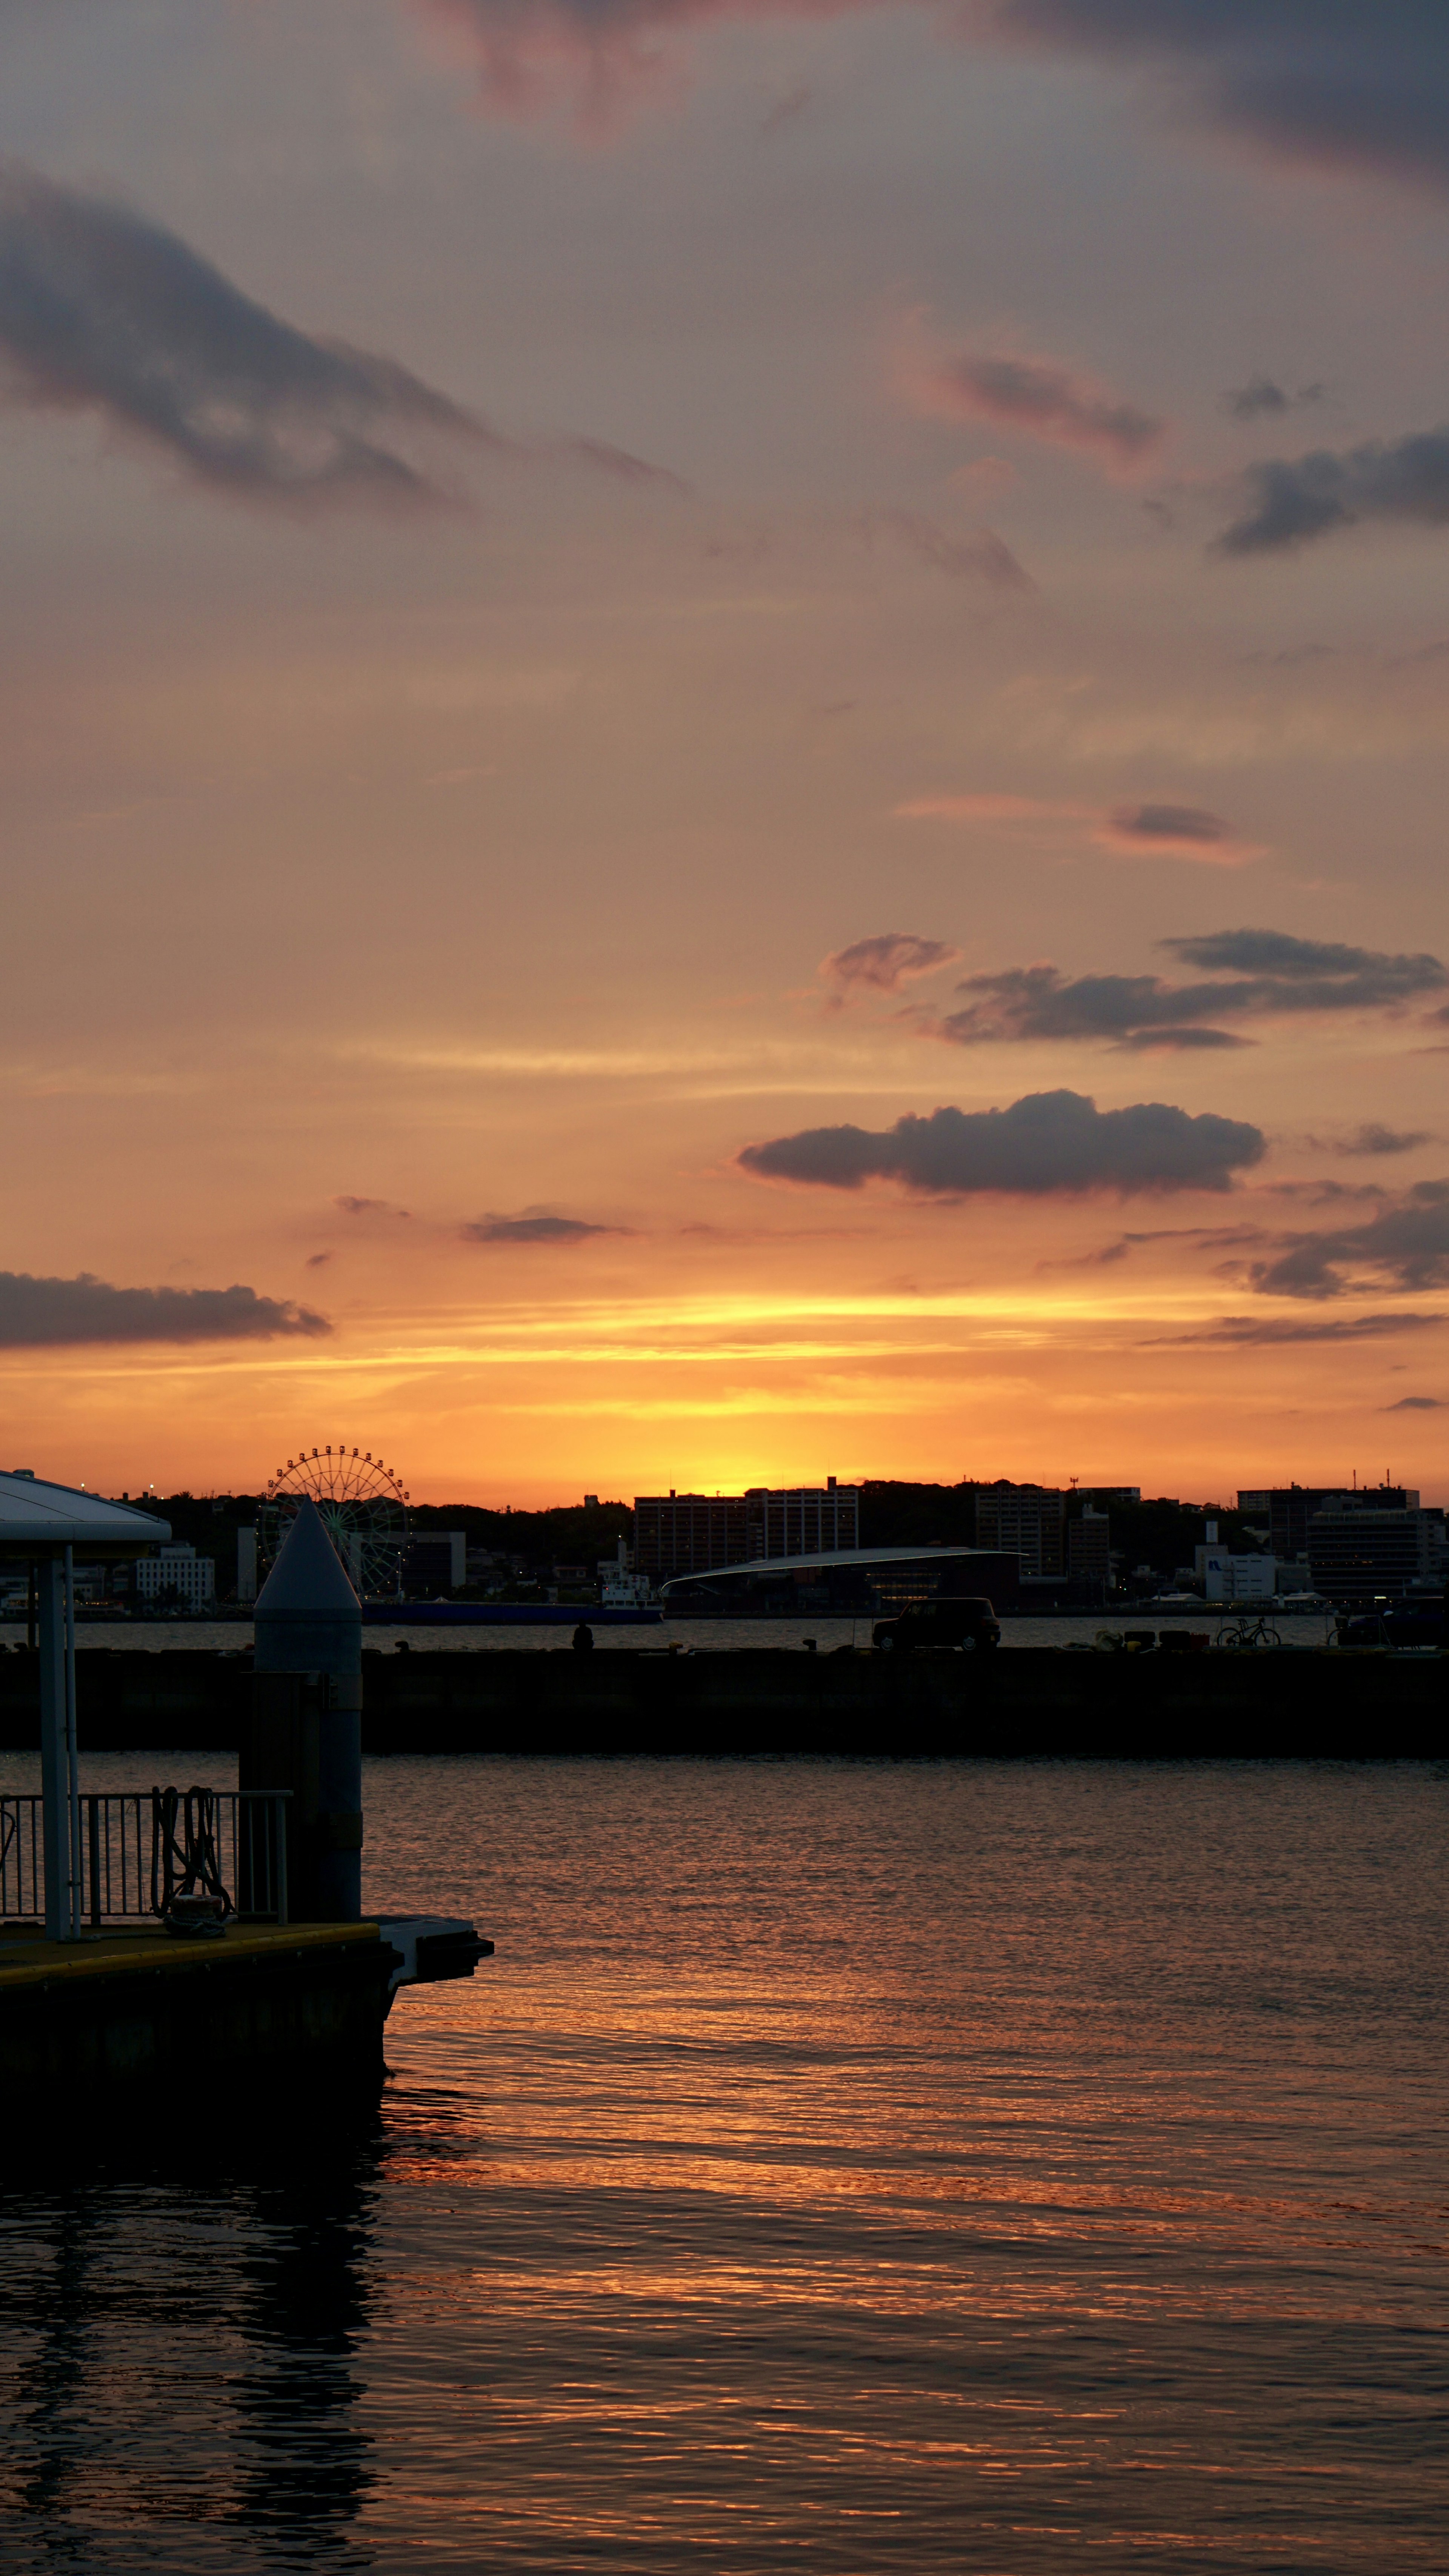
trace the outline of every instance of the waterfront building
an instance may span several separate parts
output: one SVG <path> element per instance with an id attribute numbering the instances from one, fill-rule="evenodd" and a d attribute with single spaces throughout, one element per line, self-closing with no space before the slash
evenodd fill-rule
<path id="1" fill-rule="evenodd" d="M 1309 1526 L 1312 1517 L 1336 1497 L 1349 1492 L 1340 1486 L 1325 1488 L 1302 1487 L 1295 1483 L 1284 1489 L 1240 1489 L 1237 1496 L 1238 1513 L 1246 1521 L 1267 1528 L 1271 1553 L 1278 1558 L 1298 1560 L 1306 1556 Z M 1419 1493 L 1386 1485 L 1376 1489 L 1379 1507 L 1401 1511 L 1419 1508 Z"/>
<path id="2" fill-rule="evenodd" d="M 1055 1577 L 1067 1572 L 1067 1496 L 1059 1490 L 999 1483 L 976 1491 L 976 1541 L 979 1548 L 1017 1556 L 1022 1577 Z"/>
<path id="3" fill-rule="evenodd" d="M 156 1555 L 139 1558 L 135 1567 L 135 1589 L 140 1601 L 151 1606 L 159 1600 L 178 1600 L 191 1609 L 200 1609 L 212 1603 L 215 1597 L 215 1560 L 199 1556 L 191 1543 L 164 1543 Z"/>
<path id="4" fill-rule="evenodd" d="M 1106 1586 L 1111 1578 L 1109 1514 L 1090 1505 L 1084 1505 L 1081 1514 L 1067 1521 L 1068 1572 L 1074 1578 Z"/>
<path id="5" fill-rule="evenodd" d="M 401 1589 L 410 1596 L 427 1596 L 440 1592 L 459 1589 L 468 1581 L 468 1550 L 465 1530 L 414 1532 L 402 1553 L 400 1571 Z"/>
<path id="6" fill-rule="evenodd" d="M 1270 1555 L 1254 1553 L 1233 1553 L 1210 1536 L 1209 1542 L 1195 1551 L 1194 1579 L 1202 1584 L 1205 1601 L 1216 1604 L 1266 1602 L 1275 1598 L 1278 1590 L 1278 1562 Z"/>
<path id="7" fill-rule="evenodd" d="M 859 1546 L 859 1493 L 855 1487 L 840 1487 L 832 1476 L 823 1487 L 788 1489 L 751 1488 L 744 1495 L 711 1497 L 690 1493 L 635 1497 L 633 1562 L 636 1572 L 654 1585 L 678 1576 L 751 1561 L 852 1550 Z"/>
<path id="8" fill-rule="evenodd" d="M 1442 1561 L 1443 1513 L 1419 1509 L 1419 1494 L 1398 1488 L 1384 1487 L 1328 1495 L 1307 1524 L 1307 1551 L 1314 1587 L 1336 1601 L 1370 1604 L 1376 1599 L 1401 1597 L 1415 1586 L 1427 1586 L 1438 1574 Z"/>

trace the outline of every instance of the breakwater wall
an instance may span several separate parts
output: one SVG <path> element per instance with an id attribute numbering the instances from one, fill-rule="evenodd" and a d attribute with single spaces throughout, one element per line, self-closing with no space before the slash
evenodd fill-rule
<path id="1" fill-rule="evenodd" d="M 768 1648 L 700 1652 L 441 1649 L 363 1654 L 363 1748 L 371 1755 L 420 1753 L 722 1757 L 802 1755 L 906 1759 L 956 1757 L 1449 1759 L 1449 1655 L 1293 1650 L 1124 1655 L 1029 1647 L 984 1656 L 823 1654 Z M 250 1657 L 207 1650 L 88 1649 L 77 1653 L 78 1730 L 82 1750 L 233 1751 L 251 1706 Z M 0 1657 L 0 1748 L 20 1750 L 39 1744 L 37 1659 L 14 1652 Z"/>

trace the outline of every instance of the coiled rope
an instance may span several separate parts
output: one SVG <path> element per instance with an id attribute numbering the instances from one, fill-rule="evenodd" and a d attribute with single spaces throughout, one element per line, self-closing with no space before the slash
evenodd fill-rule
<path id="1" fill-rule="evenodd" d="M 218 1855 L 219 1799 L 217 1791 L 195 1786 L 182 1793 L 173 1787 L 152 1789 L 151 1913 L 166 1919 L 177 1896 L 204 1895 L 219 1901 L 222 1919 L 233 1911 L 233 1899 L 223 1883 Z"/>

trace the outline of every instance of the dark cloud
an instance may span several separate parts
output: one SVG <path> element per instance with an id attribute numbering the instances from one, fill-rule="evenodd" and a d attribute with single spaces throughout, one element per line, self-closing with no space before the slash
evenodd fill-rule
<path id="1" fill-rule="evenodd" d="M 1424 1411 L 1444 1409 L 1444 1400 L 1425 1396 L 1410 1396 L 1399 1400 L 1395 1404 L 1380 1409 L 1388 1413 L 1404 1411 Z"/>
<path id="2" fill-rule="evenodd" d="M 1291 395 L 1273 380 L 1259 374 L 1240 388 L 1230 390 L 1224 397 L 1224 408 L 1235 418 L 1246 421 L 1283 414 L 1295 407 L 1311 405 L 1322 401 L 1326 388 L 1321 384 L 1310 384 Z"/>
<path id="3" fill-rule="evenodd" d="M 1169 804 L 1147 803 L 1116 807 L 1108 814 L 1105 829 L 1114 837 L 1164 843 L 1176 842 L 1207 847 L 1233 840 L 1232 828 L 1224 819 L 1205 809 Z"/>
<path id="4" fill-rule="evenodd" d="M 1290 396 L 1275 382 L 1261 375 L 1252 379 L 1242 387 L 1230 390 L 1224 397 L 1224 407 L 1235 417 L 1246 420 L 1284 413 L 1290 408 Z"/>
<path id="5" fill-rule="evenodd" d="M 1281 157 L 1446 183 L 1449 178 L 1449 27 L 1441 0 L 963 0 L 946 17 L 951 28 L 983 39 L 1069 52 L 1158 78 L 1161 98 L 1175 119 L 1185 110 Z M 867 0 L 756 0 L 407 0 L 407 5 L 442 22 L 469 45 L 487 98 L 506 113 L 531 112 L 563 94 L 585 123 L 606 120 L 624 92 L 661 89 L 661 49 L 669 38 L 721 20 L 843 16 Z"/>
<path id="6" fill-rule="evenodd" d="M 1289 1238 L 1273 1260 L 1253 1266 L 1251 1283 L 1261 1291 L 1325 1300 L 1372 1285 L 1420 1290 L 1449 1284 L 1449 1180 L 1423 1182 L 1397 1200 L 1382 1206 L 1371 1219 L 1360 1225 Z"/>
<path id="7" fill-rule="evenodd" d="M 324 1317 L 297 1303 L 259 1296 L 250 1286 L 236 1284 L 224 1289 L 118 1288 L 87 1272 L 68 1279 L 0 1272 L 0 1347 L 13 1348 L 112 1343 L 186 1343 L 322 1336 L 333 1329 Z"/>
<path id="8" fill-rule="evenodd" d="M 1241 928 L 1194 937 L 1165 939 L 1158 944 L 1185 965 L 1208 971 L 1264 976 L 1320 995 L 1331 987 L 1348 998 L 1339 1007 L 1370 1007 L 1410 999 L 1449 983 L 1449 970 L 1428 952 L 1398 953 L 1377 952 L 1351 944 L 1310 940 L 1271 930 Z M 1304 1007 L 1323 1007 L 1317 997 Z"/>
<path id="9" fill-rule="evenodd" d="M 743 1149 L 739 1165 L 757 1177 L 851 1190 L 874 1178 L 897 1180 L 912 1192 L 936 1197 L 992 1192 L 1028 1197 L 1102 1191 L 1123 1195 L 1192 1189 L 1225 1190 L 1235 1172 L 1260 1160 L 1266 1141 L 1255 1126 L 1207 1114 L 1194 1117 L 1175 1107 L 1150 1102 L 1104 1113 L 1087 1097 L 1063 1090 L 1027 1096 L 1003 1110 L 968 1113 L 946 1106 L 925 1117 L 906 1115 L 884 1134 L 847 1125 L 815 1129 Z"/>
<path id="10" fill-rule="evenodd" d="M 572 1245 L 590 1238 L 617 1234 L 625 1230 L 567 1218 L 538 1214 L 526 1214 L 514 1217 L 491 1215 L 463 1225 L 459 1230 L 463 1240 L 491 1244 L 534 1245 Z"/>
<path id="11" fill-rule="evenodd" d="M 324 1250 L 307 1257 L 305 1266 L 315 1268 L 325 1266 L 333 1260 L 335 1254 L 330 1250 Z"/>
<path id="12" fill-rule="evenodd" d="M 371 1215 L 380 1215 L 409 1221 L 410 1211 L 380 1198 L 341 1193 L 331 1202 L 341 1211 L 355 1218 Z"/>
<path id="13" fill-rule="evenodd" d="M 1104 454 L 1118 465 L 1138 464 L 1162 442 L 1165 422 L 1101 389 L 1056 362 L 965 352 L 938 361 L 930 369 L 925 389 L 934 406 L 1020 431 L 1043 440 Z"/>
<path id="14" fill-rule="evenodd" d="M 1373 520 L 1433 528 L 1449 523 L 1449 428 L 1438 428 L 1393 442 L 1370 442 L 1340 453 L 1320 449 L 1296 459 L 1271 459 L 1248 468 L 1244 478 L 1249 506 L 1216 540 L 1216 551 L 1228 557 L 1287 551 L 1330 533 Z"/>
<path id="15" fill-rule="evenodd" d="M 979 580 L 994 588 L 1034 594 L 1037 586 L 1005 543 L 992 531 L 984 527 L 973 530 L 964 538 L 952 538 L 928 520 L 903 510 L 877 513 L 874 521 L 920 559 L 953 580 Z"/>
<path id="16" fill-rule="evenodd" d="M 1360 1126 L 1352 1136 L 1337 1143 L 1334 1150 L 1343 1157 L 1388 1157 L 1409 1151 L 1434 1140 L 1428 1131 L 1396 1131 L 1381 1123 L 1370 1121 Z"/>
<path id="17" fill-rule="evenodd" d="M 1324 1319 L 1315 1321 L 1234 1316 L 1224 1317 L 1193 1332 L 1165 1337 L 1151 1347 L 1272 1347 L 1303 1344 L 1351 1344 L 1400 1335 L 1407 1332 L 1441 1328 L 1449 1318 L 1432 1313 L 1386 1312 L 1347 1318 Z"/>
<path id="18" fill-rule="evenodd" d="M 818 971 L 823 980 L 841 993 L 862 987 L 890 994 L 898 992 L 905 980 L 929 975 L 959 961 L 960 951 L 945 943 L 908 934 L 892 933 L 869 936 L 825 957 Z"/>
<path id="19" fill-rule="evenodd" d="M 457 498 L 434 470 L 437 455 L 483 449 L 507 458 L 549 457 L 626 480 L 679 486 L 676 478 L 605 442 L 577 437 L 528 445 L 510 440 L 392 359 L 295 328 L 249 296 L 174 234 L 118 204 L 66 188 L 14 164 L 0 171 L 0 395 L 32 407 L 93 413 L 114 430 L 162 451 L 210 490 L 276 507 L 315 509 L 337 504 L 430 509 Z"/>
<path id="20" fill-rule="evenodd" d="M 1449 181 L 1449 20 L 1440 0 L 993 0 L 987 0 L 984 23 L 1009 37 L 1158 69 L 1172 76 L 1169 98 L 1285 157 L 1378 170 L 1405 177 Z"/>
<path id="21" fill-rule="evenodd" d="M 1244 1042 L 1218 1025 L 1222 1020 L 1396 1008 L 1449 982 L 1449 969 L 1429 954 L 1396 955 L 1261 930 L 1241 929 L 1198 937 L 1164 940 L 1158 944 L 1181 962 L 1226 979 L 1174 985 L 1155 975 L 1066 977 L 1052 964 L 982 973 L 963 980 L 956 989 L 968 999 L 965 1007 L 931 1023 L 931 1032 L 955 1044 L 1051 1039 L 1107 1040 L 1133 1050 L 1219 1048 Z"/>
<path id="22" fill-rule="evenodd" d="M 0 358 L 12 398 L 40 407 L 87 411 L 165 451 L 203 484 L 236 496 L 296 506 L 358 500 L 395 506 L 437 503 L 443 492 L 407 444 L 419 438 L 503 445 L 483 423 L 392 360 L 296 329 L 250 298 L 176 236 L 121 206 L 70 190 L 13 165 L 0 174 Z"/>

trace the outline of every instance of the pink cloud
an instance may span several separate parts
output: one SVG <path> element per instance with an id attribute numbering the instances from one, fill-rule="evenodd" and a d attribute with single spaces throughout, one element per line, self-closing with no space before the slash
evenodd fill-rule
<path id="1" fill-rule="evenodd" d="M 898 993 L 906 981 L 928 976 L 960 961 L 961 952 L 949 944 L 909 934 L 890 933 L 869 936 L 825 957 L 818 970 L 822 979 L 833 988 L 832 1007 L 837 1007 L 854 992 L 863 988 L 889 994 Z"/>
<path id="2" fill-rule="evenodd" d="M 988 792 L 923 797 L 906 802 L 891 809 L 897 818 L 990 823 L 1088 821 L 1096 819 L 1098 809 L 1078 804 Z"/>
<path id="3" fill-rule="evenodd" d="M 874 4 L 872 0 L 408 0 L 408 5 L 477 71 L 488 106 L 514 116 L 532 116 L 563 105 L 585 132 L 606 132 L 642 94 L 675 92 L 681 84 L 667 49 L 668 40 L 717 21 L 834 18 Z"/>
<path id="4" fill-rule="evenodd" d="M 1117 858 L 1170 859 L 1224 867 L 1240 867 L 1266 855 L 1266 846 L 1243 840 L 1225 819 L 1201 807 L 1156 801 L 1117 804 L 1105 814 L 1097 807 L 1069 800 L 1046 800 L 990 792 L 920 797 L 892 808 L 894 818 L 994 825 L 1048 825 L 1077 831 L 1086 826 L 1095 845 Z"/>
<path id="5" fill-rule="evenodd" d="M 917 395 L 924 408 L 955 417 L 984 420 L 1045 442 L 1095 453 L 1117 470 L 1130 470 L 1146 462 L 1161 445 L 1167 425 L 1094 381 L 1055 361 L 970 351 L 939 359 L 920 382 Z"/>

